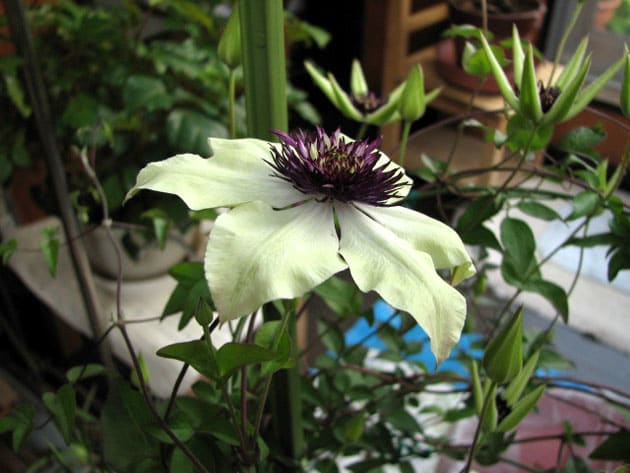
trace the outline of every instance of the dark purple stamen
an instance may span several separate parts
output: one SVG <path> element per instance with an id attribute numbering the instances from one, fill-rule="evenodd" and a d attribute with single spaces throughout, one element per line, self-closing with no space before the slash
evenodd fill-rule
<path id="1" fill-rule="evenodd" d="M 544 114 L 552 107 L 560 93 L 560 90 L 556 87 L 552 87 L 546 88 L 541 80 L 538 83 L 540 101 L 541 103 L 541 108 Z"/>
<path id="2" fill-rule="evenodd" d="M 352 103 L 364 114 L 370 113 L 380 107 L 385 102 L 378 96 L 372 92 L 367 93 L 359 96 L 353 95 L 351 98 Z"/>
<path id="3" fill-rule="evenodd" d="M 272 146 L 272 159 L 266 162 L 275 170 L 274 175 L 290 183 L 298 190 L 306 194 L 315 196 L 324 200 L 347 202 L 355 201 L 377 206 L 388 206 L 393 204 L 389 200 L 402 198 L 397 192 L 408 183 L 401 179 L 405 172 L 399 168 L 387 169 L 381 162 L 377 168 L 377 163 L 381 155 L 377 148 L 381 140 L 345 142 L 339 130 L 330 135 L 318 126 L 315 133 L 306 133 L 301 130 L 291 134 L 275 131 L 282 141 L 280 150 Z"/>

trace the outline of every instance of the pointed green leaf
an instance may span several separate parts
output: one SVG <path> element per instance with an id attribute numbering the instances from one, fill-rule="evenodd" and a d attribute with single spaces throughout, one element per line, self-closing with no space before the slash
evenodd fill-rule
<path id="1" fill-rule="evenodd" d="M 530 292 L 534 292 L 539 294 L 549 301 L 562 317 L 564 322 L 568 323 L 569 312 L 568 297 L 565 290 L 560 286 L 552 282 L 541 279 L 537 277 L 530 277 L 523 285 L 523 290 Z"/>
<path id="2" fill-rule="evenodd" d="M 344 445 L 356 443 L 362 436 L 364 432 L 366 419 L 365 412 L 360 412 L 344 418 L 335 425 L 334 430 L 335 437 Z"/>
<path id="3" fill-rule="evenodd" d="M 517 28 L 515 24 L 513 24 L 512 33 L 512 52 L 513 76 L 516 87 L 520 90 L 524 64 L 525 54 L 523 50 L 521 41 L 519 33 Z"/>
<path id="4" fill-rule="evenodd" d="M 157 351 L 157 355 L 161 357 L 179 360 L 190 365 L 200 373 L 210 379 L 218 380 L 219 370 L 215 356 L 205 340 L 195 340 L 193 341 L 176 343 L 162 348 Z"/>
<path id="5" fill-rule="evenodd" d="M 551 140 L 553 133 L 553 127 L 544 123 L 547 116 L 546 113 L 538 124 L 520 114 L 516 114 L 509 118 L 507 130 L 508 134 L 508 139 L 506 143 L 511 151 L 528 150 L 531 152 L 544 149 Z"/>
<path id="6" fill-rule="evenodd" d="M 261 376 L 268 376 L 279 370 L 292 367 L 295 363 L 293 356 L 293 343 L 288 330 L 285 329 L 282 333 L 278 333 L 283 323 L 281 321 L 275 320 L 266 322 L 256 331 L 255 342 L 258 345 L 269 350 L 273 350 L 276 347 L 275 351 L 278 355 L 276 359 L 262 363 L 261 372 Z"/>
<path id="7" fill-rule="evenodd" d="M 7 265 L 10 258 L 15 251 L 17 247 L 17 243 L 15 239 L 11 239 L 0 243 L 0 256 L 3 265 Z"/>
<path id="8" fill-rule="evenodd" d="M 42 400 L 53 416 L 55 423 L 59 429 L 63 437 L 65 442 L 69 444 L 72 440 L 76 414 L 76 407 L 75 392 L 71 384 L 65 384 L 55 393 L 51 392 L 47 392 L 42 395 Z"/>
<path id="9" fill-rule="evenodd" d="M 40 247 L 46 262 L 50 275 L 54 278 L 56 274 L 58 253 L 59 249 L 59 241 L 56 236 L 59 229 L 58 227 L 48 227 L 42 230 L 42 237 L 40 241 Z"/>
<path id="10" fill-rule="evenodd" d="M 311 77 L 314 82 L 326 96 L 330 101 L 336 108 L 340 108 L 340 104 L 334 91 L 331 83 L 327 77 L 324 74 L 320 73 L 318 69 L 309 61 L 305 61 L 304 66 L 307 72 Z"/>
<path id="11" fill-rule="evenodd" d="M 545 385 L 540 385 L 533 390 L 516 403 L 509 414 L 497 425 L 497 430 L 501 432 L 507 432 L 515 428 L 536 405 L 543 394 L 545 389 Z"/>
<path id="12" fill-rule="evenodd" d="M 591 61 L 590 57 L 583 63 L 581 68 L 574 76 L 564 89 L 560 89 L 560 93 L 551 107 L 545 114 L 541 122 L 542 124 L 547 125 L 555 124 L 568 119 L 568 115 L 575 102 L 577 96 L 582 94 L 581 89 L 590 67 Z"/>
<path id="13" fill-rule="evenodd" d="M 602 73 L 596 79 L 580 92 L 564 120 L 567 120 L 576 115 L 585 108 L 614 76 L 617 72 L 625 63 L 625 56 L 617 61 Z"/>
<path id="14" fill-rule="evenodd" d="M 624 72 L 620 92 L 620 108 L 622 112 L 626 118 L 630 118 L 630 54 L 626 48 L 625 55 L 624 68 Z"/>
<path id="15" fill-rule="evenodd" d="M 80 380 L 92 377 L 101 375 L 106 373 L 106 369 L 103 365 L 91 363 L 86 365 L 76 366 L 70 369 L 66 373 L 66 377 L 70 383 L 75 383 Z"/>
<path id="16" fill-rule="evenodd" d="M 482 34 L 481 40 L 483 48 L 486 53 L 492 71 L 502 96 L 512 109 L 518 112 L 520 109 L 518 100 L 504 71 L 498 61 L 485 37 Z"/>
<path id="17" fill-rule="evenodd" d="M 336 315 L 342 318 L 350 316 L 355 316 L 361 312 L 362 304 L 362 298 L 360 293 L 357 289 L 355 285 L 336 276 L 333 276 L 315 288 L 314 291 Z"/>
<path id="18" fill-rule="evenodd" d="M 537 123 L 541 119 L 543 114 L 540 99 L 538 86 L 535 71 L 532 46 L 528 47 L 526 58 L 523 67 L 520 94 L 520 110 L 522 114 Z"/>
<path id="19" fill-rule="evenodd" d="M 523 354 L 522 345 L 522 325 L 523 307 L 521 306 L 514 314 L 509 322 L 489 343 L 484 354 L 482 364 L 489 378 L 498 384 L 503 384 L 512 380 L 520 371 L 522 367 L 522 358 Z"/>
<path id="20" fill-rule="evenodd" d="M 518 209 L 529 215 L 546 221 L 562 220 L 562 217 L 555 210 L 550 207 L 535 201 L 521 201 L 518 205 Z"/>
<path id="21" fill-rule="evenodd" d="M 538 350 L 528 359 L 523 368 L 519 373 L 509 384 L 503 393 L 502 396 L 509 406 L 513 407 L 520 397 L 535 369 L 539 358 L 540 350 Z"/>
<path id="22" fill-rule="evenodd" d="M 241 367 L 253 364 L 259 364 L 264 362 L 278 359 L 279 355 L 275 352 L 254 344 L 247 344 L 230 342 L 223 345 L 217 352 L 216 359 L 221 378 L 225 379 Z"/>
<path id="23" fill-rule="evenodd" d="M 559 76 L 554 85 L 561 90 L 565 90 L 567 84 L 571 82 L 582 68 L 584 58 L 588 44 L 588 37 L 584 37 L 567 63 L 563 68 Z"/>
<path id="24" fill-rule="evenodd" d="M 497 394 L 497 385 L 491 382 L 488 378 L 485 384 L 483 397 L 484 401 L 487 405 L 482 419 L 480 419 L 482 429 L 486 432 L 494 432 L 496 428 L 498 419 L 498 411 L 495 399 Z"/>
<path id="25" fill-rule="evenodd" d="M 576 195 L 573 200 L 573 209 L 571 213 L 567 218 L 567 220 L 574 220 L 586 216 L 594 214 L 602 203 L 601 197 L 596 193 L 589 190 L 585 190 Z"/>
<path id="26" fill-rule="evenodd" d="M 509 217 L 502 220 L 500 228 L 501 238 L 505 251 L 505 258 L 509 258 L 511 264 L 517 272 L 525 276 L 535 258 L 536 244 L 534 235 L 528 224 L 522 220 Z"/>
<path id="27" fill-rule="evenodd" d="M 340 110 L 343 115 L 356 121 L 362 122 L 363 116 L 359 110 L 355 106 L 350 98 L 338 83 L 332 74 L 329 74 L 328 79 L 336 99 L 337 108 Z"/>

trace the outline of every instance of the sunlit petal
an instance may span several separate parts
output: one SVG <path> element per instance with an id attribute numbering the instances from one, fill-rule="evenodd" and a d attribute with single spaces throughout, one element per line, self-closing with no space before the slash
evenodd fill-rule
<path id="1" fill-rule="evenodd" d="M 431 338 L 431 348 L 438 363 L 447 358 L 450 351 L 459 339 L 465 318 L 466 304 L 464 297 L 442 279 L 436 272 L 431 258 L 428 254 L 415 250 L 410 244 L 351 205 L 336 204 L 335 208 L 338 216 L 341 234 L 340 253 L 346 261 L 356 284 L 364 292 L 374 290 L 387 302 L 395 308 L 408 312 L 422 327 Z"/>
<path id="2" fill-rule="evenodd" d="M 277 212 L 263 202 L 253 202 L 239 206 L 218 218 L 210 236 L 205 262 L 206 277 L 215 303 L 222 321 L 233 319 L 252 312 L 268 301 L 298 297 L 347 267 L 338 254 L 338 239 L 335 231 L 332 209 L 329 205 L 312 202 Z"/>
<path id="3" fill-rule="evenodd" d="M 437 220 L 412 210 L 402 207 L 378 207 L 361 204 L 354 204 L 361 210 L 411 245 L 416 250 L 429 254 L 433 261 L 434 266 L 439 269 L 452 269 L 462 267 L 453 283 L 454 285 L 475 274 L 475 269 L 460 237 L 452 228 Z"/>

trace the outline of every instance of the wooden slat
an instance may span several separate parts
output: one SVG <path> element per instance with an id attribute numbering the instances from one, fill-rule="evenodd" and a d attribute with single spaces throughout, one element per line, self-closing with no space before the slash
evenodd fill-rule
<path id="1" fill-rule="evenodd" d="M 443 4 L 439 4 L 417 12 L 411 15 L 407 16 L 404 24 L 407 31 L 412 32 L 417 30 L 426 28 L 434 24 L 444 20 L 448 17 L 448 7 L 444 2 Z"/>

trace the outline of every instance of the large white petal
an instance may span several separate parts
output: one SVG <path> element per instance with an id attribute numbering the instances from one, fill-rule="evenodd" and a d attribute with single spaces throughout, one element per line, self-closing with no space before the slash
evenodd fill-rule
<path id="1" fill-rule="evenodd" d="M 329 205 L 312 202 L 277 212 L 263 202 L 252 202 L 237 207 L 218 218 L 211 233 L 205 259 L 205 269 L 212 296 L 222 321 L 233 319 L 250 313 L 267 301 L 298 297 L 347 267 L 338 254 L 338 239 L 335 231 L 332 209 Z"/>
<path id="2" fill-rule="evenodd" d="M 192 154 L 181 154 L 163 161 L 150 163 L 140 171 L 135 185 L 128 195 L 128 199 L 141 189 L 148 189 L 177 195 L 193 210 L 235 205 L 256 200 L 264 201 L 277 208 L 284 207 L 304 199 L 304 195 L 292 187 L 288 182 L 272 176 L 273 169 L 262 160 L 270 158 L 270 144 L 261 140 L 249 139 L 234 140 L 212 139 L 211 144 L 214 153 L 213 157 L 208 159 Z"/>
<path id="3" fill-rule="evenodd" d="M 460 268 L 454 275 L 453 285 L 475 274 L 475 269 L 460 237 L 452 228 L 437 220 L 412 210 L 402 207 L 378 207 L 357 203 L 355 205 L 379 223 L 390 230 L 413 246 L 416 250 L 427 253 L 431 256 L 435 267 L 439 269 L 451 269 Z"/>
<path id="4" fill-rule="evenodd" d="M 459 339 L 466 315 L 466 302 L 463 296 L 443 280 L 437 274 L 430 256 L 413 248 L 410 244 L 351 205 L 343 204 L 335 204 L 341 232 L 340 253 L 346 261 L 356 284 L 364 292 L 374 290 L 387 302 L 395 308 L 408 312 L 422 327 L 430 337 L 432 351 L 438 363 L 447 358 L 450 351 Z"/>

